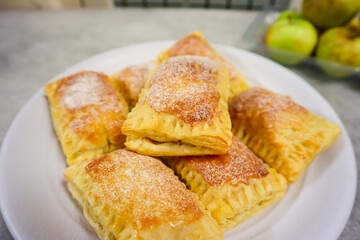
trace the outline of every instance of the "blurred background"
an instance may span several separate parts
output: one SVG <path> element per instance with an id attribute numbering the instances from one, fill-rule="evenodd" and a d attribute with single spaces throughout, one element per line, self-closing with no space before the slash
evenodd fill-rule
<path id="1" fill-rule="evenodd" d="M 46 10 L 113 9 L 182 9 L 221 10 L 239 10 L 246 14 L 252 12 L 251 18 L 257 15 L 250 23 L 241 27 L 242 31 L 241 39 L 235 43 L 219 42 L 250 50 L 270 58 L 290 68 L 298 65 L 302 68 L 319 68 L 331 77 L 340 78 L 356 76 L 360 78 L 360 57 L 354 56 L 353 52 L 360 53 L 360 46 L 353 41 L 355 36 L 360 37 L 360 27 L 359 22 L 353 23 L 351 27 L 346 29 L 360 4 L 360 0 L 0 0 L 0 9 L 9 10 L 25 9 L 30 10 Z M 339 34 L 343 37 L 333 37 L 338 31 L 334 31 L 327 37 L 332 43 L 321 44 L 321 36 L 328 30 L 340 26 L 352 33 Z M 185 26 L 190 28 L 197 29 L 196 25 L 183 23 L 176 26 L 180 28 Z M 335 56 L 338 49 L 345 52 L 345 56 Z M 337 43 L 346 44 L 342 49 L 335 47 Z M 337 18 L 342 20 L 327 26 L 327 22 L 332 22 Z M 178 36 L 172 36 L 176 39 L 187 33 L 182 33 Z M 326 53 L 329 48 L 336 49 L 330 53 Z M 291 13 L 286 13 L 286 10 L 291 10 Z M 283 12 L 285 17 L 279 17 Z M 357 50 L 347 50 L 355 47 Z M 157 40 L 151 38 L 143 40 Z M 360 12 L 357 17 L 360 18 Z M 213 41 L 217 39 L 209 39 Z"/>
<path id="2" fill-rule="evenodd" d="M 287 7 L 290 1 L 291 0 L 0 0 L 0 8 L 19 8 L 42 9 L 57 9 L 80 8 L 102 8 L 125 7 L 180 7 L 203 8 L 216 8 L 239 9 L 261 9 L 267 6 Z"/>

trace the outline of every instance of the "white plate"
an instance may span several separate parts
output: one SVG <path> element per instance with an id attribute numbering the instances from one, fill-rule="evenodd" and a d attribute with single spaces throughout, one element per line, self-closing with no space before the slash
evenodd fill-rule
<path id="1" fill-rule="evenodd" d="M 322 96 L 296 75 L 279 65 L 258 55 L 226 46 L 217 46 L 218 51 L 240 69 L 251 84 L 261 85 L 274 91 L 290 95 L 298 102 L 310 110 L 323 116 L 341 126 L 343 133 L 332 147 L 320 155 L 303 178 L 295 184 L 290 186 L 284 198 L 269 209 L 225 234 L 226 240 L 249 239 L 300 239 L 337 239 L 344 227 L 350 214 L 354 200 L 356 187 L 356 164 L 351 142 L 340 119 Z M 84 218 L 76 202 L 72 200 L 66 188 L 62 173 L 66 166 L 64 157 L 52 128 L 47 102 L 41 88 L 22 109 L 13 122 L 3 142 L 0 158 L 0 204 L 3 215 L 9 229 L 15 239 L 39 240 L 44 239 L 96 239 L 96 235 Z M 110 74 L 127 66 L 156 58 L 157 53 L 171 45 L 171 41 L 140 44 L 113 50 L 84 61 L 58 75 L 54 79 L 86 69 L 100 71 Z"/>

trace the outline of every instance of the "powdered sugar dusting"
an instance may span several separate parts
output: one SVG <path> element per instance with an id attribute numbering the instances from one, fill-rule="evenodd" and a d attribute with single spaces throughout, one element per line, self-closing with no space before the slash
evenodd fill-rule
<path id="1" fill-rule="evenodd" d="M 232 119 L 246 119 L 248 115 L 252 113 L 265 119 L 270 124 L 275 121 L 279 118 L 279 114 L 284 111 L 289 112 L 299 113 L 300 112 L 304 113 L 308 113 L 308 110 L 301 106 L 295 103 L 291 97 L 275 93 L 263 88 L 255 87 L 251 88 L 235 97 L 233 101 L 229 105 L 229 111 Z"/>
<path id="2" fill-rule="evenodd" d="M 173 172 L 157 159 L 141 155 L 125 150 L 118 150 L 94 160 L 85 167 L 85 171 L 92 179 L 95 183 L 94 193 L 101 193 L 96 196 L 104 199 L 108 205 L 113 207 L 119 217 L 125 214 L 130 218 L 135 229 L 144 229 L 159 225 L 165 222 L 174 227 L 184 224 L 187 225 L 201 218 L 203 214 L 195 199 L 187 189 L 184 184 L 180 182 Z"/>
<path id="3" fill-rule="evenodd" d="M 91 105 L 101 106 L 102 108 L 109 109 L 117 110 L 118 108 L 119 98 L 116 93 L 111 87 L 105 80 L 106 76 L 102 74 L 94 72 L 81 72 L 72 76 L 62 79 L 57 89 L 57 91 L 63 96 L 61 98 L 62 102 L 67 109 L 71 111 L 84 108 Z"/>
<path id="4" fill-rule="evenodd" d="M 137 99 L 139 94 L 145 83 L 149 75 L 158 65 L 157 61 L 151 61 L 144 63 L 130 66 L 124 69 L 117 74 L 117 77 L 118 81 L 123 83 L 127 89 L 128 92 L 132 99 Z"/>
<path id="5" fill-rule="evenodd" d="M 222 66 L 228 70 L 230 77 L 231 82 L 239 77 L 237 72 L 234 66 L 233 66 L 219 55 L 217 53 L 206 40 L 197 35 L 193 33 L 184 37 L 177 42 L 169 49 L 169 53 L 170 57 L 176 56 L 193 55 L 208 57 L 216 61 Z"/>
<path id="6" fill-rule="evenodd" d="M 213 58 L 217 55 L 215 51 L 204 39 L 197 35 L 192 33 L 184 37 L 174 44 L 169 50 L 169 54 L 171 57 L 175 56 L 192 55 L 203 56 Z"/>
<path id="7" fill-rule="evenodd" d="M 225 184 L 229 184 L 236 186 L 240 183 L 248 184 L 251 177 L 260 178 L 265 176 L 269 173 L 265 165 L 261 162 L 251 150 L 237 138 L 233 137 L 231 145 L 227 154 L 218 156 L 205 156 L 199 157 L 197 156 L 181 157 L 179 161 L 190 161 L 193 169 L 199 173 L 208 184 L 216 186 L 220 186 Z"/>
<path id="8" fill-rule="evenodd" d="M 124 69 L 127 69 L 131 72 L 135 74 L 134 75 L 139 77 L 138 80 L 138 81 L 143 81 L 139 78 L 141 77 L 142 79 L 144 78 L 146 79 L 149 73 L 157 67 L 158 65 L 157 61 L 151 61 L 144 63 L 130 66 Z M 135 78 L 134 79 L 136 82 Z"/>
<path id="9" fill-rule="evenodd" d="M 170 79 L 174 79 L 185 78 L 191 81 L 201 82 L 200 81 L 206 82 L 217 83 L 216 75 L 218 72 L 216 65 L 210 58 L 197 56 L 180 56 L 178 57 L 174 57 L 169 59 L 163 63 L 155 74 L 150 83 L 151 85 L 155 82 L 166 81 Z"/>
<path id="10" fill-rule="evenodd" d="M 171 58 L 161 65 L 150 82 L 150 88 L 145 98 L 149 105 L 158 112 L 164 112 L 174 114 L 192 126 L 202 121 L 206 121 L 211 125 L 220 99 L 220 94 L 215 87 L 217 80 L 217 69 L 215 63 L 208 58 L 196 56 L 181 56 Z"/>

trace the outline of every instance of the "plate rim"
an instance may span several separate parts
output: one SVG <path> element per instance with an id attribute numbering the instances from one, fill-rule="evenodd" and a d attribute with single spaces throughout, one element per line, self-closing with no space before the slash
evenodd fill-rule
<path id="1" fill-rule="evenodd" d="M 339 116 L 326 99 L 313 87 L 304 79 L 289 69 L 265 57 L 255 53 L 239 48 L 228 45 L 220 44 L 211 44 L 216 48 L 223 49 L 227 51 L 239 51 L 243 53 L 252 55 L 254 57 L 261 59 L 269 64 L 274 64 L 286 71 L 303 84 L 324 101 L 332 112 L 337 118 L 342 128 L 342 134 L 344 135 L 344 139 L 349 148 L 349 154 L 351 154 L 352 161 L 349 161 L 354 167 L 352 172 L 348 174 L 353 183 L 351 185 L 351 190 L 347 192 L 348 196 L 347 212 L 344 211 L 341 224 L 338 224 L 336 229 L 333 228 L 333 236 L 337 238 L 341 235 L 350 217 L 355 202 L 357 183 L 357 164 L 353 145 L 347 130 Z M 176 41 L 174 40 L 165 40 L 161 41 L 152 41 L 133 44 L 122 46 L 118 48 L 111 49 L 89 57 L 65 69 L 46 82 L 51 82 L 70 72 L 75 70 L 85 63 L 89 64 L 99 58 L 114 54 L 114 52 L 120 52 L 125 49 L 156 44 L 170 45 Z M 0 171 L 2 171 L 3 165 L 6 160 L 4 156 L 8 145 L 9 137 L 12 132 L 16 131 L 15 127 L 25 111 L 37 97 L 43 93 L 44 87 L 40 87 L 26 102 L 17 113 L 8 128 L 3 139 L 0 150 Z M 8 211 L 4 206 L 4 197 L 3 187 L 5 180 L 4 178 L 0 176 L 0 192 L 2 193 L 0 197 L 0 207 L 1 213 L 8 231 L 9 231 L 13 238 L 17 240 L 22 240 L 22 238 L 18 235 L 16 227 L 10 218 Z"/>

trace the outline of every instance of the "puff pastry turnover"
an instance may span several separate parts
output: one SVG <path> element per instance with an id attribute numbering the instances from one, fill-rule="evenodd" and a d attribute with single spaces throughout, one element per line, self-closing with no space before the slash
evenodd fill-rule
<path id="1" fill-rule="evenodd" d="M 175 172 L 197 196 L 206 209 L 211 212 L 211 216 L 216 220 L 223 231 L 228 230 L 259 213 L 263 210 L 283 197 L 287 187 L 287 183 L 284 177 L 273 169 L 268 167 L 260 161 L 250 149 L 234 136 L 228 154 L 217 156 L 192 156 L 176 157 L 167 161 L 169 165 Z"/>
<path id="2" fill-rule="evenodd" d="M 140 95 L 139 101 L 128 115 L 122 130 L 127 137 L 125 145 L 130 149 L 145 155 L 156 156 L 179 156 L 188 155 L 221 154 L 226 153 L 231 142 L 231 122 L 228 111 L 229 81 L 227 73 L 223 68 L 207 57 L 193 56 L 181 56 L 171 58 L 164 62 L 148 80 Z"/>
<path id="3" fill-rule="evenodd" d="M 277 94 L 262 88 L 252 88 L 235 97 L 235 98 L 229 105 L 229 109 L 233 125 L 232 129 L 233 133 L 245 143 L 259 156 L 268 164 L 280 173 L 284 175 L 288 182 L 295 183 L 302 176 L 318 154 L 332 144 L 340 134 L 341 130 L 338 126 L 320 116 L 310 112 L 303 107 L 295 103 L 291 97 Z"/>
<path id="4" fill-rule="evenodd" d="M 186 55 L 192 55 L 203 56 L 208 57 L 216 61 L 220 64 L 229 72 L 230 82 L 230 98 L 232 98 L 241 92 L 248 88 L 245 78 L 241 74 L 232 64 L 227 61 L 215 51 L 200 32 L 196 31 L 184 37 L 174 44 L 173 46 L 159 54 L 158 58 L 160 62 L 162 62 L 170 57 Z"/>
<path id="5" fill-rule="evenodd" d="M 177 177 L 173 174 L 172 170 L 168 168 L 159 160 L 124 150 L 118 150 L 104 155 L 89 162 L 83 162 L 72 166 L 64 171 L 64 175 L 69 184 L 69 190 L 83 208 L 84 214 L 101 239 L 160 239 L 168 240 L 173 239 L 184 239 L 188 240 L 195 239 L 222 239 L 222 234 L 214 219 L 205 214 L 195 197 Z"/>
<path id="6" fill-rule="evenodd" d="M 125 137 L 121 132 L 122 124 L 128 111 L 128 107 L 126 102 L 111 86 L 108 81 L 108 77 L 101 73 L 85 71 L 61 79 L 46 85 L 45 92 L 48 98 L 54 127 L 67 159 L 68 164 L 71 165 L 83 160 L 92 158 L 120 147 L 124 146 Z"/>
<path id="7" fill-rule="evenodd" d="M 156 61 L 150 61 L 145 63 L 144 63 L 127 67 L 120 71 L 110 76 L 110 82 L 119 93 L 124 96 L 128 104 L 131 108 L 135 105 L 138 99 L 140 92 L 144 85 L 148 77 L 153 70 L 158 67 L 159 63 Z"/>

